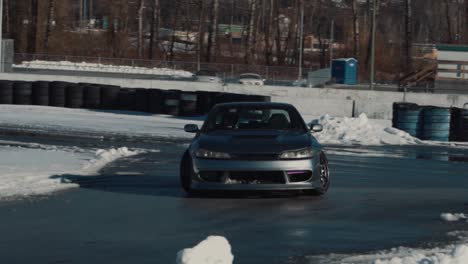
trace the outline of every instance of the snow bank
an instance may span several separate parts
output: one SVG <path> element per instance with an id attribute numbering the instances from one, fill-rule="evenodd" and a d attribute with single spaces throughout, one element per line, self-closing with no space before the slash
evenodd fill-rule
<path id="1" fill-rule="evenodd" d="M 118 159 L 125 157 L 133 156 L 143 152 L 141 151 L 131 151 L 126 147 L 122 147 L 117 149 L 111 149 L 107 150 L 101 149 L 97 150 L 95 153 L 96 158 L 91 160 L 83 166 L 81 170 L 81 174 L 95 174 L 106 165 Z"/>
<path id="2" fill-rule="evenodd" d="M 178 264 L 232 264 L 234 257 L 231 252 L 231 247 L 227 239 L 221 236 L 210 236 L 201 242 L 193 248 L 187 248 L 182 250 L 177 253 L 177 257 L 176 262 Z"/>
<path id="3" fill-rule="evenodd" d="M 449 222 L 455 222 L 463 219 L 467 219 L 468 217 L 468 216 L 462 213 L 454 213 L 456 214 L 448 213 L 442 213 L 440 217 L 441 217 L 442 220 Z"/>
<path id="4" fill-rule="evenodd" d="M 323 144 L 336 145 L 400 145 L 421 144 L 425 144 L 423 141 L 413 137 L 406 132 L 390 127 L 385 126 L 376 122 L 371 122 L 364 113 L 357 118 L 342 118 L 332 117 L 328 115 L 324 115 L 318 119 L 312 121 L 313 124 L 321 124 L 325 130 L 321 132 L 313 135 Z"/>
<path id="5" fill-rule="evenodd" d="M 99 150 L 95 153 L 81 149 L 69 148 L 60 149 L 56 147 L 38 146 L 33 146 L 36 148 L 27 148 L 7 145 L 5 146 L 0 146 L 0 199 L 12 200 L 11 199 L 33 195 L 41 195 L 62 190 L 73 187 L 78 187 L 73 183 L 66 183 L 62 181 L 61 175 L 91 175 L 96 173 L 107 164 L 119 158 L 135 155 L 143 151 L 131 151 L 124 147 L 124 148 L 106 150 Z"/>
<path id="6" fill-rule="evenodd" d="M 58 61 L 51 61 L 35 60 L 33 61 L 25 61 L 20 64 L 15 64 L 12 66 L 16 68 L 39 69 L 60 70 L 75 71 L 98 72 L 117 73 L 138 74 L 159 75 L 163 75 L 175 77 L 191 77 L 193 74 L 190 72 L 182 70 L 178 70 L 167 68 L 153 68 L 137 67 L 117 65 L 112 65 L 92 63 L 82 62 Z"/>

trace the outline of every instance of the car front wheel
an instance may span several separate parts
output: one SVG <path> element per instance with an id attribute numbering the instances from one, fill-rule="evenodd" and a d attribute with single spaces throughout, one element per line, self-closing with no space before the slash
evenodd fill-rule
<path id="1" fill-rule="evenodd" d="M 324 152 L 321 152 L 320 157 L 320 161 L 319 168 L 320 172 L 319 185 L 316 189 L 308 191 L 305 192 L 308 194 L 318 196 L 323 195 L 327 192 L 330 186 L 330 174 L 328 160 Z"/>
<path id="2" fill-rule="evenodd" d="M 180 179 L 182 187 L 186 192 L 190 194 L 192 191 L 191 187 L 192 179 L 192 175 L 194 174 L 193 169 L 192 160 L 188 151 L 186 151 L 183 156 L 180 167 Z"/>

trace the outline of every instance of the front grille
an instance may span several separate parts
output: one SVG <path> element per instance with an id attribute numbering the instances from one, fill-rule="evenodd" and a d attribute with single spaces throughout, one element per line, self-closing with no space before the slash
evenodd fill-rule
<path id="1" fill-rule="evenodd" d="M 231 159 L 237 160 L 256 161 L 263 161 L 274 160 L 278 160 L 279 155 L 277 154 L 231 154 Z"/>
<path id="2" fill-rule="evenodd" d="M 214 182 L 230 184 L 285 184 L 286 180 L 283 171 L 201 171 L 199 174 L 201 179 L 208 182 Z"/>
<path id="3" fill-rule="evenodd" d="M 283 171 L 236 171 L 234 172 L 229 172 L 229 179 L 235 182 L 246 184 L 282 184 L 286 183 Z"/>

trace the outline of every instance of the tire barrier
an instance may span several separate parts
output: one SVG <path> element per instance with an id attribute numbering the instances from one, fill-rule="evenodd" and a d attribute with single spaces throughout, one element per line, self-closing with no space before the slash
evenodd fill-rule
<path id="1" fill-rule="evenodd" d="M 451 114 L 451 110 L 449 108 L 427 107 L 424 110 L 424 119 L 423 132 L 422 139 L 426 140 L 441 141 L 449 141 L 450 135 Z"/>
<path id="2" fill-rule="evenodd" d="M 43 81 L 38 81 L 33 83 L 32 84 L 32 103 L 35 105 L 49 106 L 49 82 Z"/>
<path id="3" fill-rule="evenodd" d="M 0 81 L 0 104 L 13 104 L 13 82 L 9 81 Z"/>
<path id="4" fill-rule="evenodd" d="M 398 121 L 398 111 L 402 109 L 406 109 L 410 107 L 417 107 L 417 104 L 411 103 L 403 103 L 395 102 L 397 103 L 393 103 L 393 110 L 392 125 L 393 127 L 397 127 Z"/>
<path id="5" fill-rule="evenodd" d="M 91 85 L 84 85 L 83 87 L 84 93 L 83 104 L 84 108 L 92 109 L 96 109 L 100 108 L 101 104 L 101 89 L 99 86 Z"/>
<path id="6" fill-rule="evenodd" d="M 420 138 L 422 134 L 423 122 L 423 108 L 418 106 L 412 105 L 399 105 L 394 112 L 394 117 L 395 127 L 408 133 L 412 136 Z"/>
<path id="7" fill-rule="evenodd" d="M 203 115 L 209 112 L 211 109 L 215 104 L 215 99 L 218 95 L 218 93 L 216 92 L 200 91 L 196 91 L 197 97 L 197 113 Z"/>
<path id="8" fill-rule="evenodd" d="M 76 85 L 68 85 L 66 89 L 66 107 L 73 108 L 82 108 L 84 104 L 84 90 L 82 86 Z"/>
<path id="9" fill-rule="evenodd" d="M 135 99 L 136 91 L 133 89 L 126 88 L 122 88 L 119 92 L 118 103 L 118 109 L 121 110 L 135 110 Z"/>
<path id="10" fill-rule="evenodd" d="M 51 82 L 43 81 L 30 82 L 16 81 L 0 80 L 0 104 L 30 104 L 47 106 L 96 109 L 123 110 L 133 110 L 158 114 L 162 114 L 191 116 L 199 114 L 203 115 L 209 112 L 214 105 L 218 103 L 241 102 L 271 102 L 270 97 L 257 95 L 246 95 L 240 94 L 205 91 L 198 91 L 194 92 L 174 90 L 147 89 L 141 88 L 122 88 L 118 86 L 94 84 L 90 83 L 73 83 L 58 81 Z"/>
<path id="11" fill-rule="evenodd" d="M 32 84 L 29 82 L 14 82 L 13 85 L 13 102 L 14 104 L 23 105 L 31 105 L 32 103 Z"/>
<path id="12" fill-rule="evenodd" d="M 49 104 L 50 106 L 61 107 L 65 107 L 66 99 L 66 87 L 71 84 L 70 83 L 64 82 L 53 82 L 49 84 Z"/>
<path id="13" fill-rule="evenodd" d="M 468 109 L 460 109 L 459 122 L 458 121 L 459 125 L 457 136 L 458 134 L 458 140 L 461 141 L 468 142 Z"/>
<path id="14" fill-rule="evenodd" d="M 156 114 L 160 114 L 164 112 L 164 94 L 162 90 L 156 89 L 149 89 L 148 91 L 149 97 L 149 112 L 152 113 Z"/>
<path id="15" fill-rule="evenodd" d="M 135 88 L 135 108 L 134 110 L 142 112 L 149 112 L 149 96 L 148 89 L 141 88 L 137 88 L 136 90 Z"/>
<path id="16" fill-rule="evenodd" d="M 101 86 L 101 108 L 104 109 L 118 109 L 120 87 L 118 86 Z"/>
<path id="17" fill-rule="evenodd" d="M 181 94 L 180 91 L 176 90 L 169 90 L 164 93 L 164 114 L 172 115 L 177 116 L 180 114 L 180 98 Z"/>
<path id="18" fill-rule="evenodd" d="M 180 99 L 180 115 L 185 116 L 193 116 L 197 114 L 197 102 L 198 96 L 197 98 L 197 93 L 193 92 L 181 92 Z"/>

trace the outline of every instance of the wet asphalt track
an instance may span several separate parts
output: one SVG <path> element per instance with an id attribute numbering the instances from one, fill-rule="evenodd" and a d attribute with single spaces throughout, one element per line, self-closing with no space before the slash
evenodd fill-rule
<path id="1" fill-rule="evenodd" d="M 120 160 L 102 169 L 101 176 L 84 178 L 74 175 L 55 175 L 65 180 L 79 183 L 82 187 L 45 197 L 0 203 L 0 263 L 174 263 L 176 252 L 183 248 L 192 246 L 209 235 L 223 235 L 231 242 L 236 263 L 305 263 L 303 256 L 332 253 L 356 253 L 401 246 L 424 246 L 428 243 L 445 242 L 447 231 L 468 229 L 467 223 L 448 224 L 438 220 L 441 212 L 468 212 L 468 163 L 463 162 L 468 156 L 468 150 L 452 150 L 444 148 L 420 147 L 328 148 L 333 181 L 331 191 L 325 197 L 307 197 L 294 195 L 257 197 L 240 196 L 188 198 L 178 186 L 178 163 L 187 141 L 167 141 L 137 140 L 125 142 L 59 141 L 43 140 L 35 138 L 35 142 L 49 142 L 60 145 L 78 145 L 82 147 L 111 147 L 125 146 L 160 150 Z"/>

